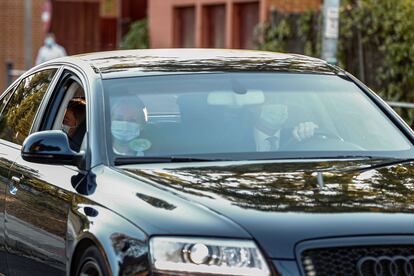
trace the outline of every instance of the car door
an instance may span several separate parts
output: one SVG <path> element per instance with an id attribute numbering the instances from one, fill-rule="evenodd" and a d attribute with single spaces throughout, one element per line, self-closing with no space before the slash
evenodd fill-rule
<path id="1" fill-rule="evenodd" d="M 51 112 L 45 111 L 55 109 L 47 107 L 59 101 L 56 93 L 65 92 L 60 81 L 51 94 L 45 92 L 55 72 L 49 70 L 39 72 L 27 79 L 21 91 L 17 89 L 16 93 L 26 94 L 18 103 L 12 97 L 3 114 L 7 117 L 14 118 L 11 122 L 15 122 L 8 136 L 15 148 L 15 161 L 10 170 L 9 178 L 12 182 L 7 191 L 5 209 L 6 214 L 5 227 L 6 231 L 7 259 L 10 275 L 64 275 L 66 270 L 66 254 L 65 250 L 68 212 L 70 208 L 74 187 L 84 175 L 76 167 L 39 164 L 24 161 L 21 157 L 20 151 L 23 140 L 29 133 L 30 126 L 41 120 L 46 121 L 50 118 L 42 118 L 43 114 L 47 116 L 57 116 Z M 30 100 L 33 114 L 21 109 L 25 106 L 25 101 L 32 98 L 37 100 Z M 41 83 L 32 84 L 37 78 L 42 79 Z M 35 120 L 33 120 L 35 112 L 39 112 Z M 44 98 L 43 103 L 39 105 L 42 98 Z M 21 130 L 18 125 L 24 125 Z M 20 116 L 24 117 L 17 120 Z"/>
<path id="2" fill-rule="evenodd" d="M 7 188 L 11 183 L 9 179 L 9 172 L 10 168 L 15 160 L 15 155 L 14 150 L 7 145 L 5 145 L 4 141 L 0 140 L 0 275 L 8 275 L 8 272 L 6 259 L 5 232 L 5 203 Z M 11 88 L 4 92 L 1 98 L 0 103 L 0 113 L 4 108 L 13 92 L 16 87 L 12 86 Z"/>

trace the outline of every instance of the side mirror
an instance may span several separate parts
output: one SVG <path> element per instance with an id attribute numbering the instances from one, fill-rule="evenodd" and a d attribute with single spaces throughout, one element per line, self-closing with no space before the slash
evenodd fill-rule
<path id="1" fill-rule="evenodd" d="M 21 155 L 23 159 L 29 162 L 60 165 L 74 165 L 79 167 L 82 163 L 84 155 L 83 153 L 77 153 L 70 148 L 68 137 L 62 130 L 50 130 L 48 131 L 44 131 L 31 134 L 24 141 L 21 151 Z"/>

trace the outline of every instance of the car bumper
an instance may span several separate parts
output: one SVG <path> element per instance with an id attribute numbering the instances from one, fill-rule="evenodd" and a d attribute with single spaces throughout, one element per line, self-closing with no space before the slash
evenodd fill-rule
<path id="1" fill-rule="evenodd" d="M 301 275 L 296 261 L 294 260 L 272 260 L 273 267 L 276 269 L 275 275 L 288 276 L 297 276 Z"/>

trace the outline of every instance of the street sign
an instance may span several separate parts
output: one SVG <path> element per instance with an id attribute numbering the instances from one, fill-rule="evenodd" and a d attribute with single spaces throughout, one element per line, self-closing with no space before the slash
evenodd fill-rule
<path id="1" fill-rule="evenodd" d="M 43 29 L 45 33 L 49 32 L 51 23 L 52 11 L 52 5 L 50 0 L 46 0 L 43 5 L 42 8 L 41 19 L 43 23 Z"/>
<path id="2" fill-rule="evenodd" d="M 338 39 L 339 35 L 339 9 L 336 7 L 328 7 L 327 9 L 326 18 L 325 31 L 324 35 L 326 38 L 333 39 Z"/>

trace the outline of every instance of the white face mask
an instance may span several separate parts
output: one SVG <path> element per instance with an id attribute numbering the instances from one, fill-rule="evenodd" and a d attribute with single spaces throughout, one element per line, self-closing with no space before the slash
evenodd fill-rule
<path id="1" fill-rule="evenodd" d="M 64 124 L 62 124 L 62 129 L 67 135 L 72 127 L 68 125 Z"/>
<path id="2" fill-rule="evenodd" d="M 111 128 L 111 132 L 114 138 L 120 141 L 125 142 L 133 140 L 135 138 L 139 137 L 140 133 L 140 125 L 137 123 L 125 121 L 112 121 Z"/>

